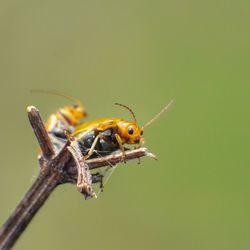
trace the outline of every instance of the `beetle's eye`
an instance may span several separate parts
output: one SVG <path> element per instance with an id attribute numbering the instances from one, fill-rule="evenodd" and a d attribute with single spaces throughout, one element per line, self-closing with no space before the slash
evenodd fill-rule
<path id="1" fill-rule="evenodd" d="M 140 134 L 141 135 L 143 135 L 143 129 Z"/>
<path id="2" fill-rule="evenodd" d="M 133 128 L 131 127 L 129 127 L 128 130 L 128 134 L 132 135 L 134 132 Z"/>

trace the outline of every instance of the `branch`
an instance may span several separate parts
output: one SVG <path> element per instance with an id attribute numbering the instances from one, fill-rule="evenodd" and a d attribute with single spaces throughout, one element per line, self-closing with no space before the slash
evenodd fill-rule
<path id="1" fill-rule="evenodd" d="M 50 159 L 54 154 L 54 151 L 52 143 L 49 137 L 41 118 L 39 112 L 37 108 L 33 106 L 29 106 L 27 109 L 28 115 L 29 120 L 32 128 L 36 136 L 43 154 L 43 155 L 46 159 Z"/>
<path id="2" fill-rule="evenodd" d="M 42 151 L 42 155 L 39 160 L 40 164 L 40 171 L 38 176 L 34 182 L 0 230 L 0 249 L 10 249 L 28 226 L 32 219 L 42 206 L 52 192 L 59 184 L 68 183 L 76 183 L 77 179 L 77 168 L 68 149 L 70 142 L 68 141 L 59 153 L 55 154 L 51 141 L 40 116 L 38 109 L 32 106 L 27 108 L 29 120 Z M 121 152 L 102 157 L 91 159 L 84 162 L 88 165 L 89 169 L 94 169 L 109 165 L 110 163 L 115 164 L 121 162 L 123 156 Z M 146 156 L 156 159 L 155 156 L 149 152 L 145 147 L 133 150 L 129 150 L 125 152 L 126 159 L 129 160 Z"/>

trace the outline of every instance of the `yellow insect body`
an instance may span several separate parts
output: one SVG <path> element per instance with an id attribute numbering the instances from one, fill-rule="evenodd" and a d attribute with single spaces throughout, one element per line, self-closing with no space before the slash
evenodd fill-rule
<path id="1" fill-rule="evenodd" d="M 76 103 L 78 104 L 71 105 L 60 109 L 49 117 L 47 122 L 46 124 L 46 128 L 49 133 L 57 133 L 59 132 L 64 133 L 64 131 L 68 131 L 66 132 L 72 133 L 76 126 L 80 124 L 81 119 L 86 118 L 87 114 L 83 106 L 80 103 Z"/>
<path id="2" fill-rule="evenodd" d="M 82 124 L 77 127 L 73 134 L 73 136 L 79 139 L 83 138 L 88 132 L 95 130 L 98 134 L 98 132 L 102 132 L 109 129 L 113 129 L 120 137 L 122 144 L 126 143 L 127 144 L 136 144 L 140 142 L 142 131 L 140 127 L 134 122 L 125 121 L 125 120 L 117 118 L 104 118 L 100 119 L 88 122 Z"/>

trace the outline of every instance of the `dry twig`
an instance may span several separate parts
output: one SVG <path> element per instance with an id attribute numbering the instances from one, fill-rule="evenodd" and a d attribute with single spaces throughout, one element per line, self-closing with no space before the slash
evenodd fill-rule
<path id="1" fill-rule="evenodd" d="M 70 183 L 77 183 L 78 173 L 76 165 L 67 147 L 69 146 L 70 142 L 67 142 L 66 144 L 59 153 L 55 153 L 53 146 L 44 126 L 38 110 L 35 107 L 31 106 L 27 108 L 28 113 L 28 117 L 41 149 L 42 153 L 39 159 L 40 167 L 40 171 L 38 176 L 34 182 L 3 226 L 0 230 L 0 249 L 10 249 L 15 243 L 35 215 L 42 206 L 52 192 L 59 184 Z M 122 161 L 123 153 L 115 153 L 107 156 L 88 160 L 86 162 L 90 169 L 98 168 L 111 164 L 116 164 Z M 125 152 L 126 158 L 128 160 L 148 156 L 152 158 L 156 157 L 145 148 L 141 148 L 133 150 L 129 150 Z"/>

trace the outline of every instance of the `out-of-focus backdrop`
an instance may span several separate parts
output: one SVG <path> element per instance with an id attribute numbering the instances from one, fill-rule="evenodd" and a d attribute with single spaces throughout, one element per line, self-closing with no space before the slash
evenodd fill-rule
<path id="1" fill-rule="evenodd" d="M 169 101 L 173 98 L 177 101 L 173 108 L 145 131 L 146 146 L 159 157 L 159 162 L 144 158 L 139 166 L 135 160 L 119 167 L 106 186 L 104 193 L 97 199 L 85 201 L 73 185 L 65 185 L 58 188 L 49 199 L 17 243 L 14 249 L 98 249 L 107 250 L 116 249 L 125 250 L 129 249 L 214 250 L 248 250 L 250 243 L 250 153 L 250 25 L 250 1 L 194 1 L 147 1 L 143 0 L 123 1 L 104 0 L 100 1 L 32 1 L 2 0 L 0 4 L 0 111 L 1 115 L 0 174 L 0 223 L 4 222 L 33 181 L 38 172 L 37 154 L 38 146 L 27 120 L 26 107 L 32 104 L 39 108 L 44 119 L 58 108 L 70 102 L 55 96 L 30 94 L 30 90 L 35 88 L 52 89 L 71 95 L 83 101 L 89 113 L 88 120 L 112 116 L 130 119 L 128 112 L 113 105 L 115 101 L 129 105 L 134 111 L 140 124 L 144 124 Z"/>

